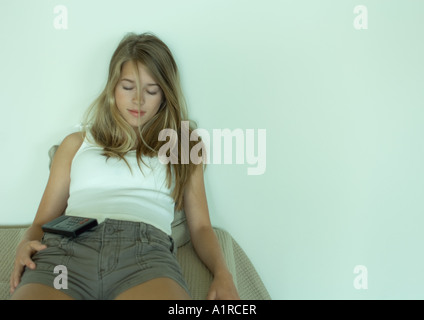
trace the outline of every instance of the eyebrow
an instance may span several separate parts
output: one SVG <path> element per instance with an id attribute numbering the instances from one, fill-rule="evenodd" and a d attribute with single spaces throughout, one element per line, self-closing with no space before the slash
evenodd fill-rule
<path id="1" fill-rule="evenodd" d="M 125 78 L 121 79 L 121 81 L 127 81 L 131 83 L 135 83 L 135 81 Z M 158 84 L 154 83 L 151 83 L 147 84 L 147 86 L 159 86 Z"/>

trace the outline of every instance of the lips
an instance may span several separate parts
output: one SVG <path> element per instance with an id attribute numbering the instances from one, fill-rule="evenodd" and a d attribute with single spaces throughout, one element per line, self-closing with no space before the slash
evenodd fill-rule
<path id="1" fill-rule="evenodd" d="M 144 111 L 134 110 L 128 110 L 131 115 L 137 118 L 140 117 L 142 117 L 145 113 Z"/>

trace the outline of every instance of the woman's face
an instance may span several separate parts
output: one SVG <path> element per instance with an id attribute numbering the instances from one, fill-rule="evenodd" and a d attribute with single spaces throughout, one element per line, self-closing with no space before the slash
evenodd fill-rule
<path id="1" fill-rule="evenodd" d="M 163 94 L 161 89 L 151 76 L 146 67 L 137 61 L 139 72 L 137 75 L 137 71 L 131 62 L 129 61 L 124 63 L 121 74 L 121 76 L 115 88 L 115 99 L 117 107 L 124 119 L 133 127 L 141 126 L 153 117 L 157 112 L 163 100 Z M 141 91 L 139 95 L 137 93 L 136 77 L 138 77 Z"/>

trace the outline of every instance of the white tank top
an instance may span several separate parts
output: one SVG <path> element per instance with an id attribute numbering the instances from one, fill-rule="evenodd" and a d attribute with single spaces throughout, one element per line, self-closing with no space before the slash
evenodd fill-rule
<path id="1" fill-rule="evenodd" d="M 115 158 L 107 158 L 102 155 L 103 149 L 97 145 L 93 144 L 86 138 L 75 155 L 71 167 L 71 173 L 70 194 L 65 214 L 69 215 L 93 218 L 97 219 L 99 223 L 103 222 L 106 218 L 120 220 L 142 222 L 152 225 L 171 236 L 171 224 L 174 218 L 174 201 L 171 195 L 174 185 L 167 189 L 166 173 L 167 167 L 160 162 L 158 158 L 142 157 L 147 166 L 141 163 L 142 172 L 138 166 L 135 151 L 129 151 L 125 157 L 132 170 L 132 174 L 125 161 Z"/>

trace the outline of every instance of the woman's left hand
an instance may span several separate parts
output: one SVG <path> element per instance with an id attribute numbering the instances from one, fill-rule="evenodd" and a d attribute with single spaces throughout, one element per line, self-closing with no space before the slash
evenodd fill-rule
<path id="1" fill-rule="evenodd" d="M 215 275 L 210 287 L 206 300 L 210 300 L 241 300 L 240 299 L 231 274 L 229 273 Z"/>

